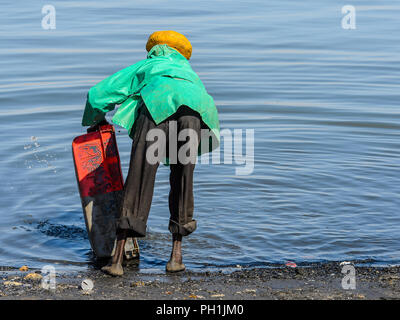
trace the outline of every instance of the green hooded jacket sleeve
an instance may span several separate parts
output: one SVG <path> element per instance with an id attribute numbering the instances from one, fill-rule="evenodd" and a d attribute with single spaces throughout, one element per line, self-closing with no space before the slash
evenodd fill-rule
<path id="1" fill-rule="evenodd" d="M 106 113 L 113 110 L 117 104 L 121 104 L 127 100 L 131 94 L 131 87 L 132 81 L 137 70 L 145 61 L 141 61 L 116 73 L 103 80 L 89 90 L 82 121 L 82 126 L 89 126 L 97 124 L 104 119 Z"/>
<path id="2" fill-rule="evenodd" d="M 84 126 L 96 124 L 104 119 L 105 113 L 113 110 L 118 103 L 120 105 L 112 120 L 116 124 L 128 129 L 131 139 L 134 134 L 134 123 L 137 117 L 139 108 L 144 105 L 148 110 L 156 124 L 160 123 L 175 113 L 181 105 L 185 105 L 198 112 L 203 122 L 210 131 L 210 135 L 201 136 L 199 154 L 211 151 L 219 146 L 219 124 L 218 113 L 212 97 L 207 92 L 199 77 L 192 69 L 187 59 L 176 50 L 166 45 L 156 45 L 149 51 L 147 58 L 133 65 L 118 72 L 102 81 L 90 89 L 88 95 L 82 122 Z"/>

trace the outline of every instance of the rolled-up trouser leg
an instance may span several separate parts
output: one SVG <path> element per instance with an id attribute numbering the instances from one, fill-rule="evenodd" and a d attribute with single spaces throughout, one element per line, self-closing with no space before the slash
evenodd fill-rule
<path id="1" fill-rule="evenodd" d="M 124 191 L 121 209 L 122 209 L 120 218 L 117 223 L 117 230 L 128 230 L 128 236 L 133 237 L 144 237 L 146 233 L 146 229 L 147 221 L 151 205 L 153 195 L 155 178 L 159 162 L 152 164 L 147 161 L 146 156 L 146 149 L 154 142 L 146 142 L 146 136 L 148 132 L 156 127 L 165 130 L 165 124 L 155 125 L 145 106 L 141 111 L 136 121 L 135 133 L 133 139 L 129 170 L 127 178 L 124 185 Z"/>
<path id="2" fill-rule="evenodd" d="M 192 158 L 188 163 L 182 163 L 183 158 L 178 155 L 177 164 L 170 164 L 170 185 L 169 204 L 170 214 L 169 231 L 174 234 L 178 234 L 185 236 L 193 232 L 196 228 L 196 222 L 193 218 L 194 205 L 193 190 L 193 175 L 199 142 L 201 126 L 200 115 L 187 107 L 181 107 L 176 114 L 178 134 L 185 129 L 190 129 L 195 136 L 190 135 L 186 137 L 186 140 L 177 142 L 178 150 L 184 146 L 184 148 L 190 150 L 186 155 L 191 152 L 185 162 L 190 158 Z"/>

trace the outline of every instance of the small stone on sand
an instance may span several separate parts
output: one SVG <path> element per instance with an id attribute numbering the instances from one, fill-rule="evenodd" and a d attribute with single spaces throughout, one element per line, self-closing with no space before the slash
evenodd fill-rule
<path id="1" fill-rule="evenodd" d="M 256 289 L 246 289 L 242 292 L 247 293 L 256 293 Z"/>
<path id="2" fill-rule="evenodd" d="M 26 275 L 24 279 L 27 280 L 39 281 L 43 278 L 42 275 L 41 275 L 37 273 L 28 273 L 30 274 Z"/>
<path id="3" fill-rule="evenodd" d="M 14 281 L 6 281 L 5 280 L 4 285 L 9 286 L 21 286 L 22 284 L 22 283 Z"/>
<path id="4" fill-rule="evenodd" d="M 223 297 L 226 295 L 222 294 L 214 294 L 210 296 L 213 298 Z"/>
<path id="5" fill-rule="evenodd" d="M 145 286 L 145 283 L 142 281 L 138 281 L 133 283 L 130 285 L 133 287 L 140 287 Z"/>

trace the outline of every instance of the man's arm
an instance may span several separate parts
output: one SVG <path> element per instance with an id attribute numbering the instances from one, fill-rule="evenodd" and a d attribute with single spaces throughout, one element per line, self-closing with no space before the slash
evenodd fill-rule
<path id="1" fill-rule="evenodd" d="M 94 126 L 105 120 L 105 114 L 115 108 L 115 105 L 123 103 L 128 98 L 131 93 L 131 85 L 137 69 L 142 65 L 142 61 L 141 61 L 110 76 L 100 82 L 89 90 L 82 121 L 82 126 Z"/>

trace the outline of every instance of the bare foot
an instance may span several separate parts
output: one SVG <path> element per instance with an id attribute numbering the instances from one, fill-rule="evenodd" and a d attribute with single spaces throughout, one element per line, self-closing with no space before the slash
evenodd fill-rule
<path id="1" fill-rule="evenodd" d="M 166 267 L 166 271 L 169 272 L 175 272 L 184 271 L 186 267 L 185 266 L 183 263 L 180 263 L 175 261 L 171 259 L 170 259 L 167 264 Z"/>
<path id="2" fill-rule="evenodd" d="M 126 236 L 127 230 L 123 230 L 118 233 L 117 234 L 117 243 L 115 252 L 113 257 L 112 257 L 110 265 L 104 266 L 101 270 L 111 275 L 116 276 L 122 276 L 124 274 L 122 265 L 124 254 L 124 249 L 126 240 Z"/>
<path id="3" fill-rule="evenodd" d="M 182 262 L 182 253 L 181 249 L 182 241 L 182 236 L 178 234 L 173 234 L 173 236 L 172 243 L 173 241 L 172 248 L 171 256 L 166 266 L 166 271 L 169 272 L 177 272 L 185 270 L 185 266 Z"/>
<path id="4" fill-rule="evenodd" d="M 104 266 L 101 270 L 113 276 L 121 276 L 124 274 L 122 265 L 120 264 L 110 264 L 112 265 Z"/>

